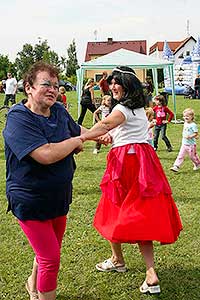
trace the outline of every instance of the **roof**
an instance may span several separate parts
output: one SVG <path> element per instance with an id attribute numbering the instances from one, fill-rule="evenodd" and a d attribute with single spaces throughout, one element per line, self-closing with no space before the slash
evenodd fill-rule
<path id="1" fill-rule="evenodd" d="M 193 39 L 196 43 L 196 40 L 191 36 L 181 41 L 167 41 L 168 44 L 170 49 L 172 50 L 173 54 L 174 54 L 181 48 L 191 39 Z M 158 48 L 158 51 L 163 51 L 164 42 L 159 42 L 161 41 L 157 42 L 153 45 L 150 47 L 149 54 L 151 54 L 157 50 Z"/>
<path id="2" fill-rule="evenodd" d="M 124 65 L 132 67 L 136 69 L 153 69 L 162 68 L 166 66 L 173 65 L 173 62 L 171 62 L 149 56 L 125 49 L 122 48 L 106 55 L 97 58 L 81 64 L 81 68 L 89 70 L 90 69 L 112 69 L 116 67 L 117 66 Z"/>
<path id="3" fill-rule="evenodd" d="M 85 61 L 89 61 L 91 58 L 91 56 L 96 56 L 94 55 L 100 56 L 105 55 L 112 52 L 122 48 L 139 53 L 146 54 L 147 54 L 147 51 L 146 40 L 126 41 L 113 41 L 112 37 L 107 39 L 109 40 L 102 42 L 88 42 L 87 45 L 86 53 L 85 57 Z"/>

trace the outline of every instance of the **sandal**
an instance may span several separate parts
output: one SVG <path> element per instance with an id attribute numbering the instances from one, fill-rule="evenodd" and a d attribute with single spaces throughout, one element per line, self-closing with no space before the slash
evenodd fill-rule
<path id="1" fill-rule="evenodd" d="M 125 265 L 116 265 L 110 260 L 112 259 L 108 259 L 103 262 L 96 265 L 96 269 L 99 271 L 106 272 L 114 271 L 119 272 L 126 272 L 126 270 L 127 270 Z"/>
<path id="2" fill-rule="evenodd" d="M 156 284 L 157 285 L 148 285 L 146 281 L 146 279 L 140 287 L 140 292 L 143 293 L 147 293 L 149 292 L 151 294 L 157 294 L 161 292 L 160 285 Z"/>
<path id="3" fill-rule="evenodd" d="M 30 288 L 28 281 L 27 281 L 25 285 L 27 291 L 30 297 L 30 300 L 39 300 L 37 291 L 31 291 Z"/>

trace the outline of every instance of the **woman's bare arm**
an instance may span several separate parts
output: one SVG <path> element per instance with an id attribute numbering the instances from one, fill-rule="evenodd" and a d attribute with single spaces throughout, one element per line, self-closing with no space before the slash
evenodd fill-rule
<path id="1" fill-rule="evenodd" d="M 41 146 L 31 152 L 30 155 L 34 160 L 42 164 L 46 165 L 54 163 L 60 160 L 61 160 L 67 156 L 77 148 L 78 148 L 80 152 L 82 147 L 82 142 L 80 138 L 74 137 L 73 137 L 58 143 L 49 143 Z"/>
<path id="2" fill-rule="evenodd" d="M 123 123 L 125 121 L 125 117 L 123 113 L 117 110 L 113 112 L 108 116 L 104 119 L 95 124 L 92 128 L 82 133 L 82 131 L 80 137 L 83 141 L 88 140 L 92 140 L 97 137 L 101 136 L 107 133 L 112 129 Z"/>

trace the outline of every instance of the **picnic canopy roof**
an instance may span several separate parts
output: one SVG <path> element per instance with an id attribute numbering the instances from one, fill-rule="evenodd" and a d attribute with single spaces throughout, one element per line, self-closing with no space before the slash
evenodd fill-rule
<path id="1" fill-rule="evenodd" d="M 105 70 L 112 69 L 120 65 L 132 67 L 134 69 L 152 69 L 154 85 L 157 93 L 158 92 L 157 69 L 164 68 L 168 68 L 171 80 L 172 92 L 173 99 L 174 103 L 174 113 L 176 117 L 175 93 L 174 81 L 173 62 L 166 60 L 164 60 L 142 54 L 121 48 L 121 49 L 117 50 L 105 55 L 95 59 L 82 63 L 80 69 L 77 70 L 77 84 L 78 100 L 78 104 L 80 104 L 82 90 L 84 74 L 85 70 L 91 70 L 100 69 Z M 79 110 L 78 113 L 79 115 Z"/>
<path id="2" fill-rule="evenodd" d="M 115 51 L 95 59 L 85 62 L 81 64 L 81 68 L 89 70 L 94 69 L 111 69 L 115 67 L 120 65 L 124 65 L 129 66 L 136 69 L 151 69 L 156 68 L 156 69 L 165 67 L 166 66 L 173 65 L 173 63 L 168 61 L 159 59 L 149 56 L 121 48 L 121 49 Z"/>

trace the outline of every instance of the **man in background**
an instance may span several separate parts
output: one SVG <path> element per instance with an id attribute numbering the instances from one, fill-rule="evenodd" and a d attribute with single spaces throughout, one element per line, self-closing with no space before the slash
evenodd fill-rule
<path id="1" fill-rule="evenodd" d="M 195 100 L 196 98 L 200 99 L 200 74 L 198 74 L 195 80 L 194 86 L 195 92 Z"/>
<path id="2" fill-rule="evenodd" d="M 8 73 L 7 76 L 5 91 L 5 96 L 4 105 L 7 106 L 9 105 L 9 101 L 11 101 L 12 104 L 15 104 L 16 103 L 15 96 L 16 98 L 17 86 L 17 82 L 15 78 L 14 77 L 13 78 L 11 73 Z"/>
<path id="3" fill-rule="evenodd" d="M 107 81 L 107 77 L 108 75 L 106 71 L 105 70 L 102 74 L 102 77 L 99 82 L 99 86 L 101 91 L 101 95 L 102 97 L 106 95 L 110 95 L 109 86 Z"/>

